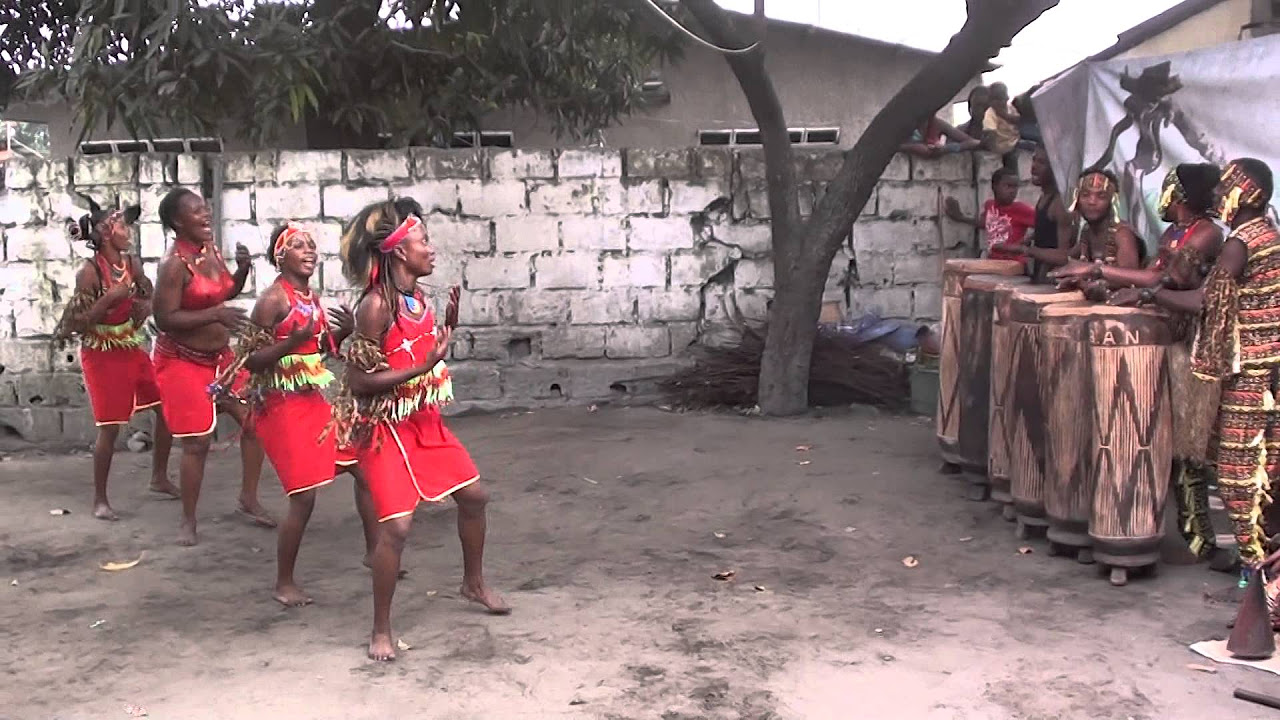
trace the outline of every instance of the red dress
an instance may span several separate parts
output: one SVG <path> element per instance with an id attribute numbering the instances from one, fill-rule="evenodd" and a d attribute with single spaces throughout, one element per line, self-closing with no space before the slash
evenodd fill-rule
<path id="1" fill-rule="evenodd" d="M 85 384 L 96 425 L 125 425 L 137 411 L 160 404 L 160 397 L 152 361 L 142 348 L 145 338 L 138 325 L 132 320 L 131 314 L 135 300 L 132 294 L 111 308 L 105 317 L 82 335 L 80 355 Z M 104 293 L 115 285 L 132 282 L 132 262 L 129 256 L 121 256 L 126 269 L 119 280 L 112 279 L 112 269 L 99 254 L 93 258 Z"/>
<path id="2" fill-rule="evenodd" d="M 228 346 L 213 352 L 199 351 L 182 345 L 163 332 L 156 338 L 153 355 L 156 377 L 160 392 L 164 417 L 174 437 L 203 436 L 213 432 L 216 424 L 216 406 L 209 393 L 209 386 L 233 361 L 234 355 Z M 200 258 L 193 259 L 191 251 L 183 247 L 188 244 L 178 239 L 172 249 L 193 275 L 181 294 L 180 308 L 184 310 L 201 310 L 213 307 L 227 300 L 236 283 L 215 248 L 212 253 L 222 268 L 218 278 L 209 278 L 197 272 L 196 265 Z"/>
<path id="3" fill-rule="evenodd" d="M 371 438 L 356 450 L 359 465 L 369 487 L 379 522 L 412 514 L 420 501 L 439 501 L 480 479 L 475 465 L 459 440 L 444 426 L 439 407 L 451 400 L 451 379 L 442 361 L 430 373 L 419 376 L 395 388 L 397 409 L 390 423 L 379 423 L 374 429 Z M 426 309 L 422 317 L 415 319 L 402 311 L 383 337 L 382 350 L 391 369 L 400 369 L 422 364 L 435 343 L 435 319 L 430 309 Z"/>
<path id="4" fill-rule="evenodd" d="M 275 283 L 284 289 L 290 303 L 289 314 L 277 325 L 274 335 L 276 341 L 285 340 L 295 328 L 304 327 L 312 316 L 317 318 L 313 336 L 279 362 L 263 391 L 262 404 L 255 409 L 252 419 L 254 433 L 261 443 L 277 474 L 287 495 L 303 492 L 331 483 L 341 466 L 355 464 L 354 453 L 337 449 L 335 435 L 324 431 L 333 418 L 333 409 L 321 390 L 332 382 L 334 375 L 323 365 L 324 353 L 332 350 L 330 332 L 323 308 L 311 290 L 304 298 L 290 283 L 278 278 Z"/>

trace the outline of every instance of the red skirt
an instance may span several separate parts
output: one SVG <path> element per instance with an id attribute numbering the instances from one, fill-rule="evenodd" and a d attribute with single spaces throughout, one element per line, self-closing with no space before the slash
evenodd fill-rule
<path id="1" fill-rule="evenodd" d="M 165 419 L 174 437 L 204 436 L 213 432 L 216 424 L 216 406 L 208 391 L 208 387 L 233 360 L 233 352 L 225 347 L 211 364 L 158 351 L 154 353 L 153 361 Z M 247 373 L 242 370 L 237 376 L 235 385 L 240 386 L 247 380 Z"/>
<path id="2" fill-rule="evenodd" d="M 418 411 L 392 427 L 379 425 L 371 442 L 356 450 L 360 468 L 368 485 L 379 522 L 412 514 L 420 501 L 435 502 L 480 479 L 476 467 L 462 444 L 445 426 L 438 409 L 431 408 Z"/>
<path id="3" fill-rule="evenodd" d="M 267 395 L 261 408 L 253 412 L 252 429 L 276 471 L 286 494 L 291 495 L 329 484 L 344 466 L 355 463 L 354 454 L 348 449 L 337 449 L 334 434 L 325 434 L 325 429 L 333 417 L 332 407 L 320 391 L 303 391 L 299 392 L 274 392 Z"/>
<path id="4" fill-rule="evenodd" d="M 80 355 L 85 385 L 97 426 L 126 424 L 137 411 L 160 404 L 160 395 L 152 362 L 144 350 L 140 348 L 106 349 L 81 348 Z"/>

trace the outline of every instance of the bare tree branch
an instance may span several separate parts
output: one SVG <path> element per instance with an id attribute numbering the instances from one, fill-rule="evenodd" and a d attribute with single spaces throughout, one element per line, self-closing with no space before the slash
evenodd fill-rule
<path id="1" fill-rule="evenodd" d="M 969 14 L 964 25 L 947 46 L 910 80 L 875 117 L 846 156 L 844 164 L 816 207 L 802 236 L 821 245 L 810 250 L 833 255 L 868 200 L 879 178 L 901 144 L 920 121 L 931 116 L 952 99 L 980 71 L 984 64 L 1026 26 L 1056 4 L 1058 0 L 968 0 Z"/>
<path id="2" fill-rule="evenodd" d="M 791 265 L 794 245 L 787 240 L 799 228 L 798 186 L 792 146 L 782 105 L 764 63 L 766 49 L 741 56 L 726 56 L 726 60 L 737 78 L 761 133 L 764 150 L 773 242 L 776 267 L 780 258 Z M 681 0 L 685 6 L 717 45 L 744 46 L 748 41 L 731 16 L 712 0 Z"/>

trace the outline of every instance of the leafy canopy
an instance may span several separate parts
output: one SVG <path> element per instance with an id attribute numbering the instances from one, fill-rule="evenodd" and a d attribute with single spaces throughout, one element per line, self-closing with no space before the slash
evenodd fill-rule
<path id="1" fill-rule="evenodd" d="M 548 118 L 556 131 L 577 135 L 603 128 L 638 106 L 641 84 L 656 63 L 677 59 L 678 43 L 637 3 L 621 0 L 46 0 L 2 3 L 0 19 L 0 110 L 12 99 L 64 101 L 76 109 L 76 123 L 81 129 L 120 122 L 137 137 L 154 137 L 163 125 L 206 136 L 231 131 L 258 145 L 268 145 L 289 122 L 318 121 L 366 138 L 389 132 L 396 144 L 474 126 L 477 117 L 501 107 L 527 107 Z"/>

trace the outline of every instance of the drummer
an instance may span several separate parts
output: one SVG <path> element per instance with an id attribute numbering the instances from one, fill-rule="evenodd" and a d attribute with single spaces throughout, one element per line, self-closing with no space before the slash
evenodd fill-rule
<path id="1" fill-rule="evenodd" d="M 1263 561 L 1268 540 L 1280 527 L 1263 512 L 1270 503 L 1270 486 L 1280 472 L 1280 414 L 1274 409 L 1280 383 L 1280 338 L 1271 320 L 1280 310 L 1280 292 L 1274 279 L 1280 268 L 1280 232 L 1267 213 L 1273 190 L 1272 170 L 1262 161 L 1246 157 L 1228 163 L 1216 188 L 1218 215 L 1231 229 L 1217 260 L 1201 289 L 1148 288 L 1141 291 L 1142 299 L 1176 311 L 1201 314 L 1191 360 L 1197 378 L 1223 384 L 1217 416 L 1216 449 L 1220 491 L 1245 567 L 1257 567 Z"/>
<path id="2" fill-rule="evenodd" d="M 1089 263 L 1132 269 L 1140 268 L 1145 254 L 1145 246 L 1131 227 L 1119 219 L 1117 205 L 1118 182 L 1110 170 L 1090 169 L 1081 174 L 1073 202 L 1068 210 L 1079 214 L 1084 221 L 1075 244 L 1068 249 L 1019 246 L 1015 249 L 1049 266 L 1062 266 L 1074 258 Z M 1090 284 L 1081 286 L 1092 299 L 1102 300 L 1105 295 L 1105 284 L 1093 280 Z M 1071 280 L 1065 284 L 1075 286 L 1077 281 Z"/>
<path id="3" fill-rule="evenodd" d="M 1223 241 L 1222 232 L 1211 219 L 1215 211 L 1215 187 L 1222 171 L 1215 164 L 1181 164 L 1167 174 L 1163 184 L 1159 207 L 1162 219 L 1170 224 L 1161 237 L 1156 257 L 1141 269 L 1128 269 L 1071 260 L 1050 277 L 1080 281 L 1104 281 L 1112 290 L 1111 303 L 1121 305 L 1136 304 L 1140 288 L 1166 287 L 1176 290 L 1191 290 L 1200 287 L 1209 268 L 1217 257 Z M 1193 553 L 1203 557 L 1215 550 L 1215 536 L 1209 523 L 1208 484 L 1205 452 L 1209 427 L 1207 422 L 1183 422 L 1206 412 L 1194 409 L 1213 403 L 1213 396 L 1192 379 L 1189 359 L 1190 343 L 1194 335 L 1195 314 L 1183 314 L 1179 329 L 1179 343 L 1171 348 L 1175 415 L 1175 462 L 1173 468 L 1173 482 L 1183 535 Z M 1227 569 L 1235 562 L 1228 553 L 1215 557 L 1215 566 Z"/>

